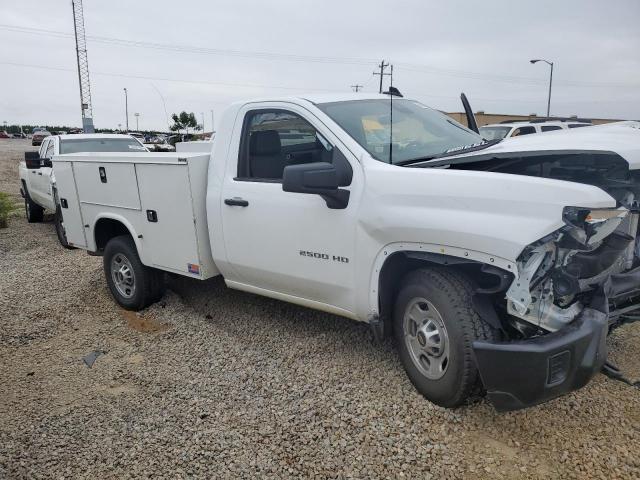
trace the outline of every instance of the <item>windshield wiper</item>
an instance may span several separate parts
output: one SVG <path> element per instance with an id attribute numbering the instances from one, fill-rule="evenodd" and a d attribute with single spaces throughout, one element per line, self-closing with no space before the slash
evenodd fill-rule
<path id="1" fill-rule="evenodd" d="M 485 141 L 478 144 L 456 147 L 451 148 L 441 153 L 430 156 L 422 157 L 401 161 L 394 164 L 400 166 L 404 166 L 412 164 L 424 162 L 445 157 L 459 155 L 457 154 L 472 152 L 485 149 L 502 141 L 502 139 L 494 139 L 496 140 Z"/>

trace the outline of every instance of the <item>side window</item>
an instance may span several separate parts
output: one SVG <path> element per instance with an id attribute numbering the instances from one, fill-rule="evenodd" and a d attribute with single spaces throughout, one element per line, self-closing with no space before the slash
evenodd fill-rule
<path id="1" fill-rule="evenodd" d="M 54 154 L 54 148 L 55 144 L 54 140 L 50 140 L 45 153 L 44 158 L 46 158 L 51 159 Z"/>
<path id="2" fill-rule="evenodd" d="M 524 127 L 520 127 L 515 130 L 514 131 L 511 136 L 513 137 L 523 135 L 532 134 L 536 133 L 535 128 L 536 127 L 530 126 L 522 126 Z"/>
<path id="3" fill-rule="evenodd" d="M 581 124 L 570 124 L 569 123 L 568 128 L 574 129 L 572 128 L 577 128 L 589 126 L 591 125 L 587 123 L 583 123 Z"/>
<path id="4" fill-rule="evenodd" d="M 333 148 L 311 124 L 297 114 L 283 110 L 273 110 L 256 110 L 247 113 L 244 121 L 238 165 L 238 179 L 243 180 L 264 181 L 277 181 L 282 180 L 284 167 L 291 165 L 316 162 L 331 162 Z"/>
<path id="5" fill-rule="evenodd" d="M 541 131 L 544 132 L 557 130 L 561 130 L 562 129 L 560 126 L 552 125 L 550 126 L 541 126 Z"/>

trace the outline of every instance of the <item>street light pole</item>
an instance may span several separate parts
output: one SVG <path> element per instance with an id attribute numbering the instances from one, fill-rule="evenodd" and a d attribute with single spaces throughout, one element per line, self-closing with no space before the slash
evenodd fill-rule
<path id="1" fill-rule="evenodd" d="M 205 130 L 204 125 L 204 114 L 205 113 L 201 112 L 202 126 L 201 124 L 202 130 L 203 134 Z"/>
<path id="2" fill-rule="evenodd" d="M 529 63 L 534 64 L 540 61 L 547 63 L 550 67 L 550 77 L 549 84 L 548 99 L 547 114 L 547 118 L 551 117 L 550 116 L 550 105 L 552 88 L 553 72 L 554 63 L 543 59 L 533 59 L 529 61 L 531 62 Z"/>
<path id="3" fill-rule="evenodd" d="M 126 123 L 126 130 L 127 134 L 129 132 L 128 115 L 128 103 L 127 88 L 124 88 L 125 98 L 125 105 Z"/>
<path id="4" fill-rule="evenodd" d="M 214 123 L 214 111 L 212 110 L 210 110 L 211 114 L 211 120 L 212 130 L 212 134 L 215 130 Z"/>

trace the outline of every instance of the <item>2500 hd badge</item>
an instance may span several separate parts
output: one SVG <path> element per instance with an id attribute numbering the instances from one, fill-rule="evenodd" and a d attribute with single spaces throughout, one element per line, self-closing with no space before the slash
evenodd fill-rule
<path id="1" fill-rule="evenodd" d="M 349 263 L 349 259 L 346 257 L 335 255 L 331 255 L 324 253 L 315 252 L 307 251 L 300 250 L 299 252 L 300 256 L 303 256 L 323 260 L 331 260 L 336 262 L 345 263 Z"/>

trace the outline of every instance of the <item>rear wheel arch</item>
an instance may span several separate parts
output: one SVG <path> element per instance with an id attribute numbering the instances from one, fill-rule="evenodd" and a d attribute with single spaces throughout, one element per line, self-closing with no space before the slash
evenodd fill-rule
<path id="1" fill-rule="evenodd" d="M 103 252 L 108 242 L 115 237 L 127 235 L 133 239 L 134 243 L 139 251 L 139 247 L 135 233 L 131 227 L 124 222 L 118 219 L 109 217 L 102 217 L 97 220 L 94 226 L 94 239 L 97 252 Z"/>

